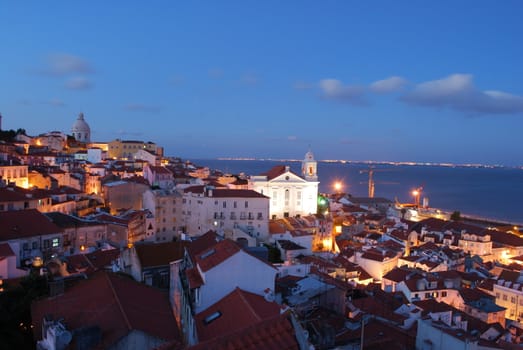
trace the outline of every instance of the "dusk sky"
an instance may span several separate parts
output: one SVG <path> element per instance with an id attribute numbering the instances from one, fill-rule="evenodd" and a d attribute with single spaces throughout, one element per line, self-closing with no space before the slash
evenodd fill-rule
<path id="1" fill-rule="evenodd" d="M 3 129 L 25 128 L 30 136 L 57 129 L 67 133 L 81 111 L 91 127 L 93 141 L 109 141 L 115 138 L 152 141 L 164 146 L 166 155 L 189 158 L 242 157 L 301 159 L 310 147 L 317 159 L 475 163 L 523 165 L 523 1 L 260 1 L 99 1 L 1 2 L 0 10 L 0 112 L 3 116 Z"/>

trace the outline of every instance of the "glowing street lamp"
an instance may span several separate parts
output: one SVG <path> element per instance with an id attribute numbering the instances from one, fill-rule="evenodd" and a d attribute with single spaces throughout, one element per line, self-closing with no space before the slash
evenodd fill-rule
<path id="1" fill-rule="evenodd" d="M 341 191 L 343 187 L 343 185 L 340 181 L 336 181 L 333 186 L 334 186 L 335 191 L 339 194 Z"/>
<path id="2" fill-rule="evenodd" d="M 419 207 L 421 191 L 421 188 L 417 188 L 412 191 L 412 196 L 414 197 L 415 201 L 416 208 L 417 207 Z"/>

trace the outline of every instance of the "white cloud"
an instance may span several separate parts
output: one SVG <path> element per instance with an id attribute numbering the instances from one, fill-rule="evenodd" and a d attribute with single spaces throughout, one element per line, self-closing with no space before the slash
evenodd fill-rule
<path id="1" fill-rule="evenodd" d="M 92 66 L 84 59 L 78 56 L 73 55 L 64 53 L 56 53 L 48 55 L 46 62 L 46 66 L 43 73 L 56 76 L 64 76 L 72 74 L 88 74 L 93 72 Z"/>
<path id="2" fill-rule="evenodd" d="M 432 107 L 445 107 L 463 112 L 483 114 L 511 114 L 523 112 L 523 97 L 514 95 L 499 91 L 490 90 L 486 91 L 482 91 L 475 87 L 473 83 L 473 76 L 468 74 L 454 74 L 447 77 L 437 80 L 430 81 L 418 84 L 414 89 L 401 97 L 401 100 L 409 104 Z"/>
<path id="3" fill-rule="evenodd" d="M 388 78 L 374 82 L 370 86 L 371 91 L 378 93 L 388 93 L 400 91 L 404 87 L 407 82 L 407 80 L 401 77 L 397 76 L 393 76 Z"/>
<path id="4" fill-rule="evenodd" d="M 65 87 L 69 89 L 76 90 L 84 90 L 92 88 L 92 84 L 90 80 L 84 77 L 75 77 L 68 79 L 65 83 Z"/>
<path id="5" fill-rule="evenodd" d="M 49 100 L 43 103 L 56 107 L 61 107 L 65 106 L 65 102 L 59 99 L 54 98 L 54 99 Z"/>
<path id="6" fill-rule="evenodd" d="M 340 100 L 346 102 L 357 105 L 363 105 L 367 103 L 364 99 L 364 88 L 360 86 L 354 85 L 343 85 L 342 82 L 336 79 L 324 79 L 319 82 L 319 86 L 322 91 L 323 95 L 322 96 L 328 99 Z"/>

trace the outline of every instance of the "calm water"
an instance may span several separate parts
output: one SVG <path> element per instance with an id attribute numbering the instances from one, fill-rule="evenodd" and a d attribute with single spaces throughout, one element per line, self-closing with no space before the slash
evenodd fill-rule
<path id="1" fill-rule="evenodd" d="M 421 198 L 428 197 L 430 206 L 450 211 L 458 210 L 466 214 L 523 224 L 523 170 L 511 168 L 468 168 L 456 167 L 375 165 L 374 169 L 375 197 L 384 197 L 392 200 L 396 198 L 401 202 L 414 202 L 411 193 L 414 188 L 423 187 Z M 338 180 L 345 184 L 344 191 L 356 196 L 368 196 L 368 173 L 361 170 L 368 170 L 368 166 L 363 164 L 333 163 L 318 162 L 318 173 L 320 184 L 320 192 L 333 193 L 333 183 Z M 301 162 L 290 162 L 247 160 L 199 160 L 192 160 L 195 164 L 221 170 L 227 173 L 236 174 L 243 172 L 248 175 L 257 175 L 267 171 L 275 165 L 290 165 L 292 172 L 300 174 Z"/>

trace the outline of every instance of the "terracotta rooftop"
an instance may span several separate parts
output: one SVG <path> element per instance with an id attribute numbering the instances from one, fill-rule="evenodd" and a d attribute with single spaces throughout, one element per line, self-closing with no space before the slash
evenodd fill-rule
<path id="1" fill-rule="evenodd" d="M 191 242 L 187 248 L 187 250 L 193 262 L 194 262 L 196 255 L 213 246 L 222 239 L 215 231 L 210 230 L 206 233 L 195 240 Z"/>
<path id="2" fill-rule="evenodd" d="M 97 226 L 101 224 L 99 222 L 82 219 L 77 217 L 59 212 L 48 212 L 43 214 L 48 217 L 53 223 L 62 228 L 69 228 L 87 226 Z"/>
<path id="3" fill-rule="evenodd" d="M 154 243 L 135 244 L 134 248 L 136 252 L 142 268 L 162 266 L 168 266 L 170 262 L 180 260 L 184 258 L 185 247 L 189 245 L 189 242 L 185 241 L 178 241 L 176 242 Z"/>
<path id="4" fill-rule="evenodd" d="M 190 268 L 185 271 L 185 272 L 189 286 L 190 289 L 198 288 L 204 284 L 203 280 L 197 268 Z"/>
<path id="5" fill-rule="evenodd" d="M 389 252 L 382 253 L 374 250 L 368 250 L 362 254 L 361 258 L 371 260 L 378 261 L 382 262 L 395 256 L 393 253 Z"/>
<path id="6" fill-rule="evenodd" d="M 203 273 L 213 268 L 237 253 L 241 250 L 237 244 L 230 240 L 226 239 L 221 241 L 217 243 L 209 249 L 207 249 L 198 254 L 195 255 L 195 262 L 200 268 Z"/>
<path id="7" fill-rule="evenodd" d="M 274 302 L 267 301 L 264 297 L 237 288 L 219 301 L 194 317 L 197 328 L 198 340 L 204 341 L 241 330 L 265 320 L 277 317 L 280 313 L 280 305 Z"/>
<path id="8" fill-rule="evenodd" d="M 351 301 L 353 305 L 365 313 L 377 316 L 399 324 L 402 324 L 406 317 L 394 312 L 403 304 L 401 300 L 396 299 L 391 295 L 380 290 L 375 290 L 373 295 L 361 298 L 356 298 Z"/>
<path id="9" fill-rule="evenodd" d="M 13 239 L 43 235 L 61 233 L 63 230 L 51 222 L 46 216 L 35 209 L 28 209 L 26 210 L 0 212 L 0 241 L 4 241 Z"/>
<path id="10" fill-rule="evenodd" d="M 300 347 L 295 335 L 295 331 L 292 323 L 290 314 L 283 314 L 274 318 L 266 320 L 233 333 L 198 344 L 187 349 L 189 350 L 299 350 Z"/>
<path id="11" fill-rule="evenodd" d="M 28 197 L 25 194 L 20 192 L 13 188 L 9 188 L 5 187 L 4 188 L 0 188 L 0 202 L 6 202 L 27 201 L 32 199 Z"/>
<path id="12" fill-rule="evenodd" d="M 277 221 L 271 220 L 269 222 L 269 233 L 272 234 L 283 234 L 286 232 L 287 232 L 285 225 Z"/>
<path id="13" fill-rule="evenodd" d="M 264 173 L 260 174 L 261 175 L 267 176 L 267 180 L 271 180 L 285 173 L 287 169 L 287 166 L 283 165 L 276 165 L 268 171 Z M 293 173 L 294 175 L 298 176 L 298 175 L 289 170 L 289 172 Z"/>
<path id="14" fill-rule="evenodd" d="M 398 283 L 405 280 L 408 275 L 413 272 L 404 269 L 398 268 L 394 268 L 394 269 L 390 271 L 382 277 L 385 279 L 393 281 Z"/>
<path id="15" fill-rule="evenodd" d="M 66 257 L 67 266 L 69 272 L 73 273 L 82 272 L 87 274 L 91 274 L 97 271 L 102 270 L 111 266 L 112 262 L 118 259 L 120 255 L 120 249 L 111 249 L 109 250 L 98 250 L 94 252 L 85 254 L 78 254 Z"/>
<path id="16" fill-rule="evenodd" d="M 180 333 L 172 312 L 167 294 L 155 289 L 136 282 L 129 278 L 105 272 L 98 272 L 90 279 L 79 282 L 66 290 L 64 294 L 34 302 L 32 306 L 33 331 L 36 339 L 41 339 L 41 324 L 45 315 L 52 315 L 57 319 L 62 318 L 70 331 L 88 326 L 97 326 L 101 329 L 102 338 L 100 346 L 104 348 L 110 348 L 133 330 L 137 330 L 166 341 L 180 340 Z"/>

